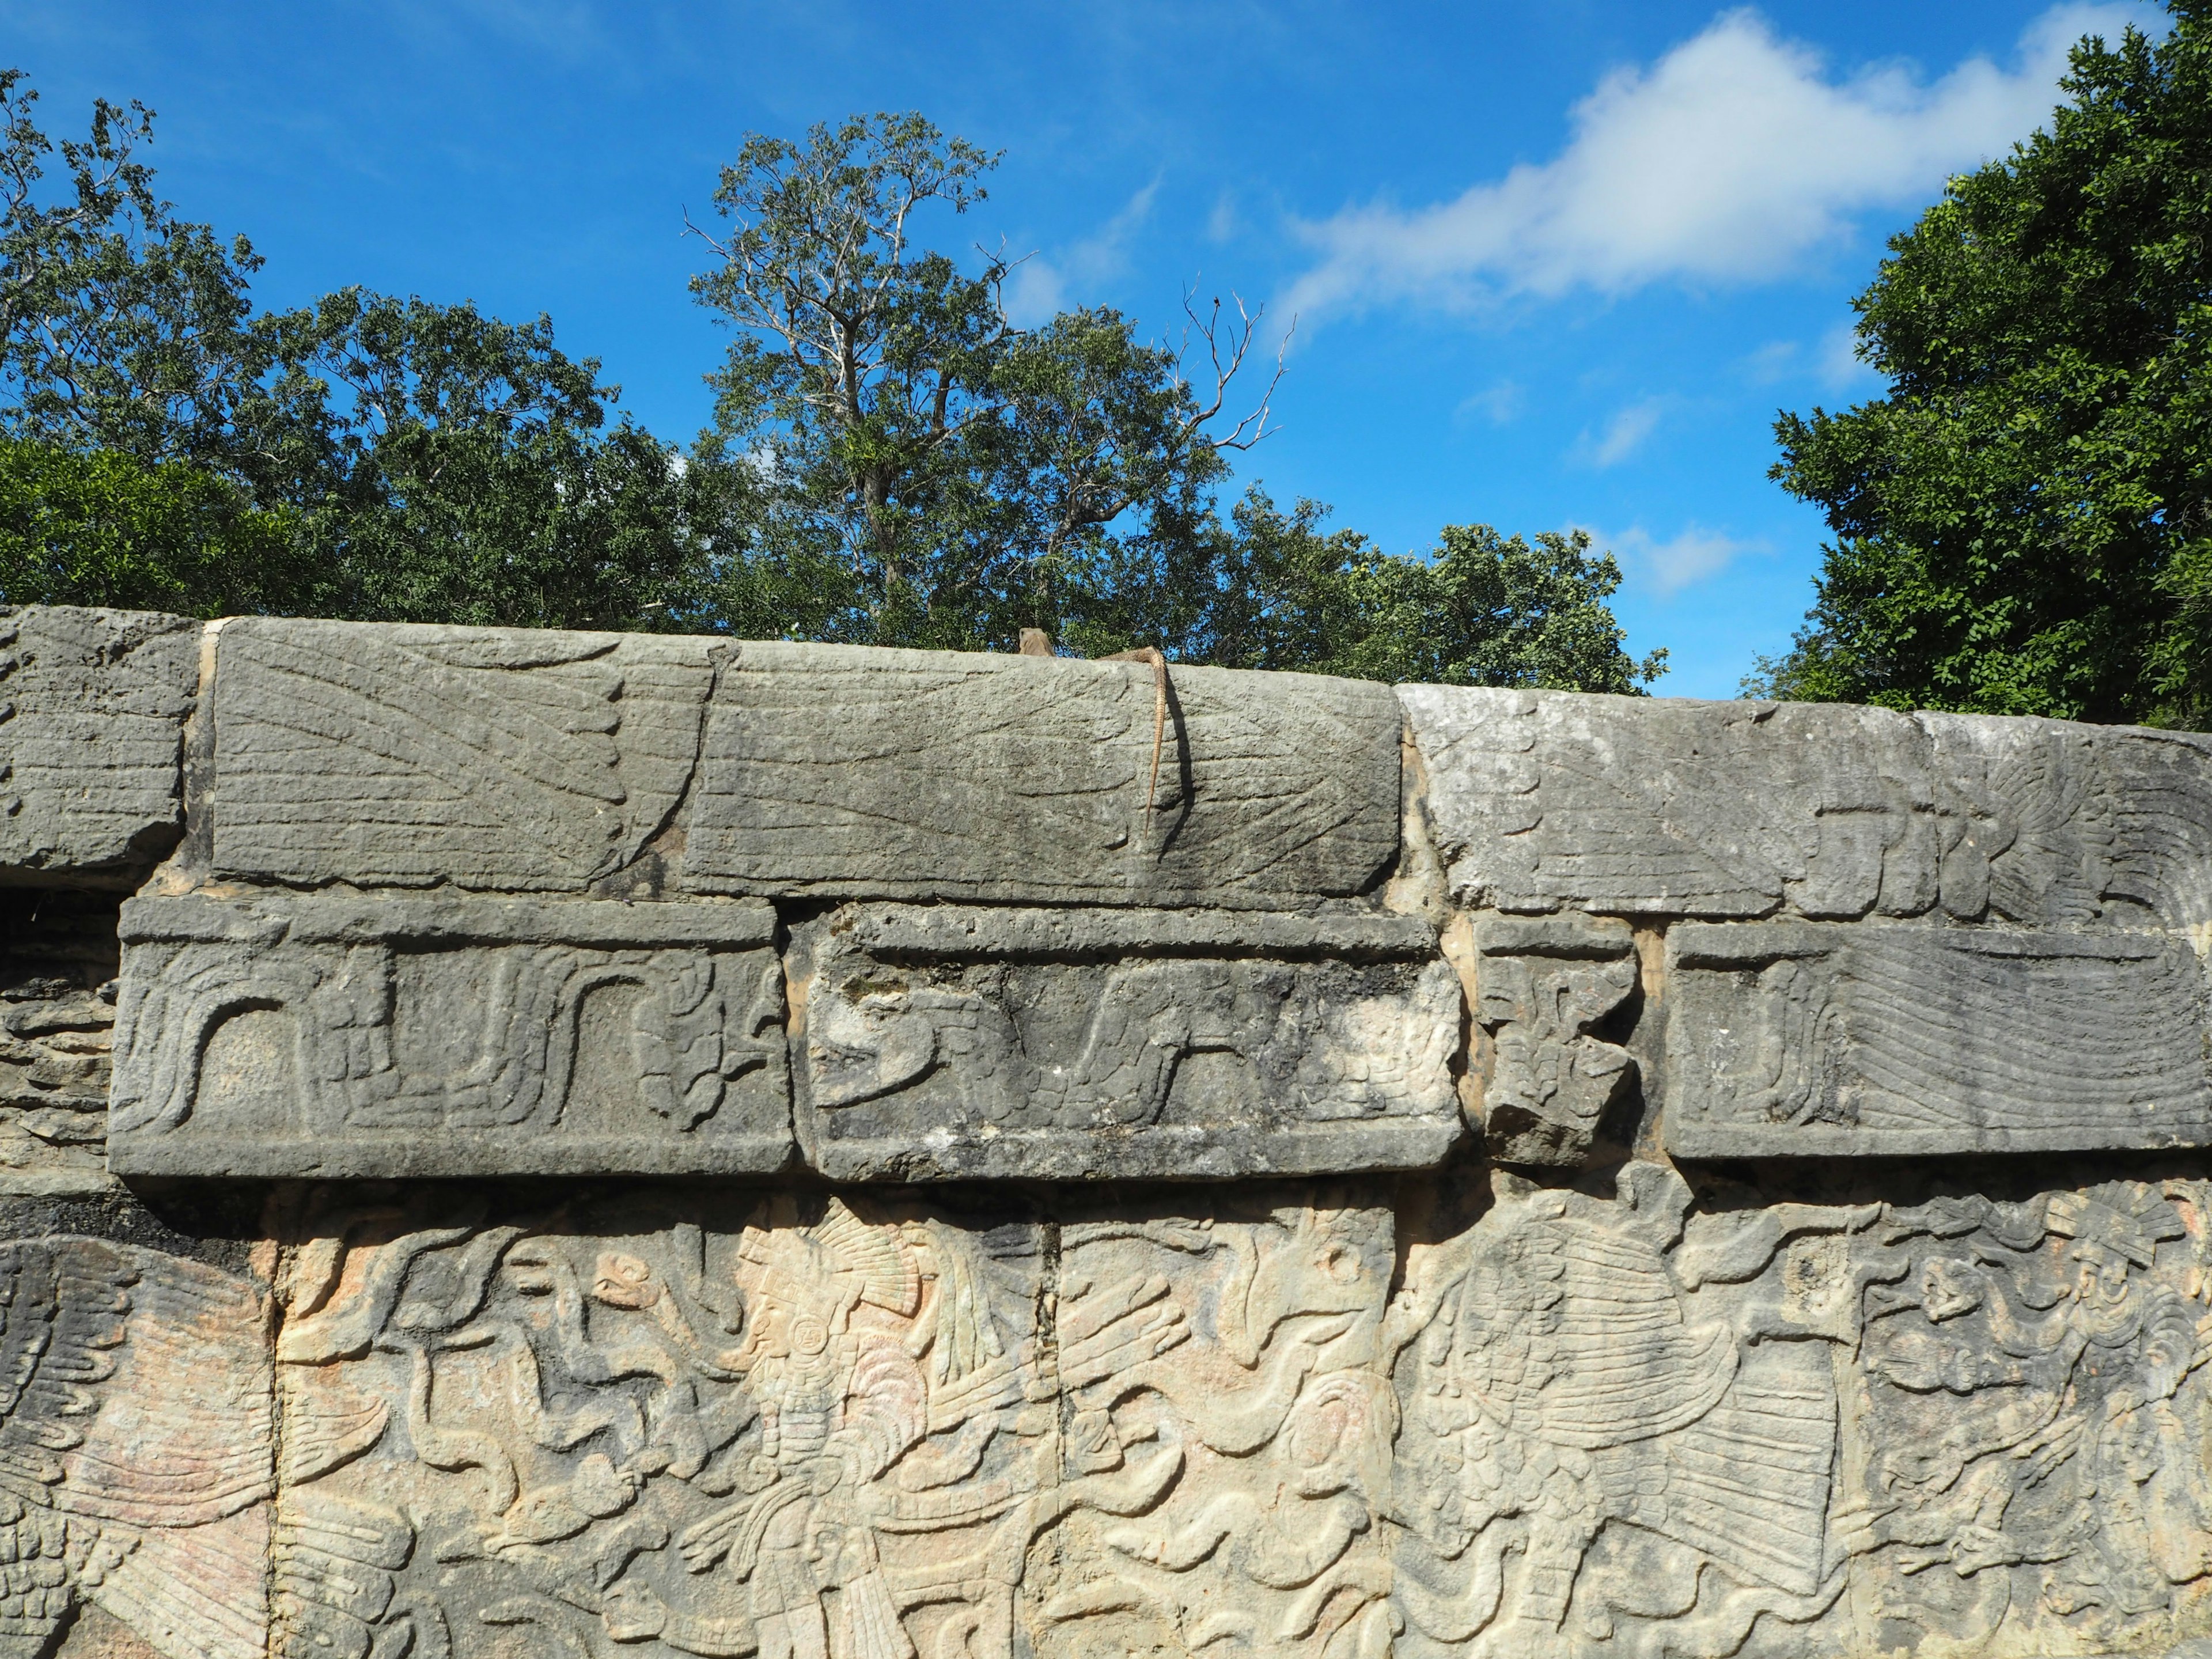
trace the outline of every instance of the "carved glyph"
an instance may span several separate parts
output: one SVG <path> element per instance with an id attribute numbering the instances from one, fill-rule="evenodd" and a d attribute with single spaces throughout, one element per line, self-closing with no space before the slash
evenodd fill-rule
<path id="1" fill-rule="evenodd" d="M 1535 919 L 1490 915 L 1476 926 L 1478 1019 L 1491 1040 L 1482 1117 L 1491 1156 L 1504 1164 L 1579 1167 L 1589 1151 L 1602 1117 L 1633 1081 L 1633 1061 L 1625 1049 L 1593 1034 L 1594 1029 L 1614 1016 L 1637 989 L 1639 967 L 1630 928 L 1624 922 L 1568 915 Z"/>
<path id="2" fill-rule="evenodd" d="M 110 1161 L 126 1174 L 385 1175 L 579 1170 L 727 1173 L 777 1170 L 791 1154 L 782 970 L 773 948 L 775 917 L 763 907 L 428 898 L 369 903 L 329 895 L 227 902 L 197 896 L 134 900 L 128 907 Z"/>
<path id="3" fill-rule="evenodd" d="M 1668 932 L 1668 1147 L 1681 1156 L 1725 1156 L 2036 1150 L 2203 1145 L 2212 1135 L 2212 1079 L 2206 1072 L 2203 969 L 2185 939 L 2146 933 L 2071 933 L 1785 923 L 1680 924 Z"/>
<path id="4" fill-rule="evenodd" d="M 1418 1166 L 1433 1162 L 1462 1133 L 1449 1066 L 1459 1046 L 1457 983 L 1426 925 L 1409 917 L 1307 919 L 1250 915 L 849 907 L 812 935 L 805 1004 L 807 1082 L 799 1123 L 811 1162 L 830 1177 L 1196 1176 Z"/>

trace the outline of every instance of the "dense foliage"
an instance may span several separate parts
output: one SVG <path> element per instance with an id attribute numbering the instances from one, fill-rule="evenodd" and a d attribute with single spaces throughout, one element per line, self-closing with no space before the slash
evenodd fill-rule
<path id="1" fill-rule="evenodd" d="M 795 143 L 756 136 L 723 173 L 696 297 L 732 328 L 710 428 L 684 453 L 618 416 L 618 389 L 556 347 L 549 321 L 511 325 L 475 309 L 345 289 L 293 312 L 254 312 L 252 247 L 178 218 L 134 152 L 152 136 L 149 113 L 99 104 L 87 139 L 52 145 L 32 119 L 34 92 L 0 73 L 0 600 L 111 603 L 210 615 L 241 611 L 490 624 L 727 630 L 742 635 L 1004 650 L 1034 627 L 1080 655 L 1158 645 L 1174 659 L 1371 676 L 1632 691 L 1657 674 L 1664 653 L 1632 663 L 1607 604 L 1620 572 L 1578 536 L 1505 540 L 1485 526 L 1449 529 L 1431 557 L 1386 555 L 1307 502 L 1285 515 L 1257 490 L 1224 515 L 1215 499 L 1227 459 L 1265 434 L 1266 396 L 1239 422 L 1223 413 L 1258 331 L 1242 307 L 1187 307 L 1204 379 L 1112 309 L 1080 308 L 1018 329 L 1002 305 L 1005 259 L 960 262 L 916 244 L 920 216 L 965 214 L 994 159 L 914 116 L 856 118 Z"/>
<path id="2" fill-rule="evenodd" d="M 2115 46 L 2093 37 L 2075 48 L 2062 108 L 2011 155 L 1953 181 L 1942 202 L 1896 239 L 1874 283 L 1856 301 L 1861 355 L 1891 380 L 1887 395 L 1843 412 L 1781 416 L 1777 479 L 1823 511 L 1833 532 L 1807 629 L 1746 688 L 1769 695 L 1984 712 L 2203 724 L 2212 706 L 2212 5 L 2174 0 L 2172 33 L 2157 43 L 2130 28 Z"/>

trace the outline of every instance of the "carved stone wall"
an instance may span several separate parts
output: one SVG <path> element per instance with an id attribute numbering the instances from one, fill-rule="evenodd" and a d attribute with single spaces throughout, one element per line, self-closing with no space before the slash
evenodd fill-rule
<path id="1" fill-rule="evenodd" d="M 0 875 L 0 1659 L 2013 1659 L 2212 1651 L 2212 739 L 2039 721 L 1360 684 L 1187 668 L 674 638 L 167 618 L 61 610 L 6 617 Z"/>

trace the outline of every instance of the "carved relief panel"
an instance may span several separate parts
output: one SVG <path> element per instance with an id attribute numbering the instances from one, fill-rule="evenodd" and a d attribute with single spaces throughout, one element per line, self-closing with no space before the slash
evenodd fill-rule
<path id="1" fill-rule="evenodd" d="M 110 1163 L 121 1174 L 398 1176 L 554 1171 L 714 1173 L 775 1170 L 791 1152 L 781 967 L 773 948 L 775 920 L 766 906 L 269 896 L 240 902 L 200 896 L 138 899 L 127 905 Z"/>
<path id="2" fill-rule="evenodd" d="M 2184 938 L 2143 933 L 2065 933 L 1975 928 L 1933 929 L 1782 923 L 1675 925 L 1669 932 L 1668 1096 L 1663 1134 L 1670 1151 L 1690 1157 L 1956 1152 L 2201 1146 L 2212 1142 L 2212 1078 L 2206 1066 L 2203 968 Z"/>
<path id="3" fill-rule="evenodd" d="M 806 1070 L 799 1129 L 810 1162 L 831 1178 L 1199 1176 L 1419 1166 L 1434 1163 L 1462 1133 L 1449 1066 L 1460 1045 L 1460 991 L 1428 926 L 1415 918 L 851 906 L 803 937 Z"/>

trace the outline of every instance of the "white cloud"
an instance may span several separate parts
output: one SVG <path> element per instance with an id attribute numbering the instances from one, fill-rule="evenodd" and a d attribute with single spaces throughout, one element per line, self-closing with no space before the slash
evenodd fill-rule
<path id="1" fill-rule="evenodd" d="M 1823 386 L 1832 393 L 1843 394 L 1871 388 L 1881 380 L 1879 372 L 1857 356 L 1858 338 L 1854 323 L 1839 324 L 1821 339 L 1815 357 L 1819 375 Z"/>
<path id="2" fill-rule="evenodd" d="M 1651 586 L 1663 599 L 1721 573 L 1741 555 L 1770 551 L 1767 542 L 1737 538 L 1689 523 L 1671 538 L 1662 542 L 1639 526 L 1608 536 L 1595 530 L 1589 532 L 1597 548 L 1611 550 L 1620 559 L 1629 573 Z"/>
<path id="3" fill-rule="evenodd" d="M 1630 458 L 1655 431 L 1666 409 L 1666 400 L 1656 397 L 1645 398 L 1616 411 L 1595 439 L 1586 433 L 1575 447 L 1577 457 L 1599 471 L 1609 468 Z"/>
<path id="4" fill-rule="evenodd" d="M 1509 378 L 1497 381 L 1464 398 L 1455 408 L 1455 416 L 1462 419 L 1480 416 L 1494 425 L 1505 426 L 1518 417 L 1525 404 L 1523 387 Z"/>
<path id="5" fill-rule="evenodd" d="M 1239 234 L 1243 228 L 1243 222 L 1233 193 L 1224 189 L 1218 197 L 1209 214 L 1206 233 L 1208 240 L 1217 244 L 1227 242 Z"/>
<path id="6" fill-rule="evenodd" d="M 1018 265 L 1007 283 L 1006 303 L 1008 314 L 1018 325 L 1027 327 L 1043 322 L 1071 303 L 1095 302 L 1095 295 L 1071 290 L 1071 283 L 1085 289 L 1119 275 L 1127 266 L 1127 243 L 1149 217 L 1162 180 L 1157 177 L 1134 194 L 1098 232 L 1069 246 L 1053 260 L 1034 254 Z"/>
<path id="7" fill-rule="evenodd" d="M 1726 285 L 1779 277 L 1847 238 L 1854 214 L 1932 198 L 1947 177 L 2003 152 L 2050 116 L 2069 44 L 2087 32 L 2116 40 L 2127 21 L 2152 27 L 2157 14 L 2140 4 L 2073 4 L 2048 9 L 2023 33 L 2011 69 L 1977 56 L 1933 81 L 1895 63 L 1838 78 L 1808 46 L 1781 38 L 1755 11 L 1729 11 L 1649 66 L 1616 70 L 1571 111 L 1571 138 L 1551 161 L 1522 165 L 1444 204 L 1412 210 L 1373 202 L 1297 228 L 1321 258 L 1286 295 L 1285 309 L 1303 313 L 1396 300 L 1462 307 L 1510 295 L 1553 297 L 1579 288 L 1615 295 L 1660 280 Z"/>

